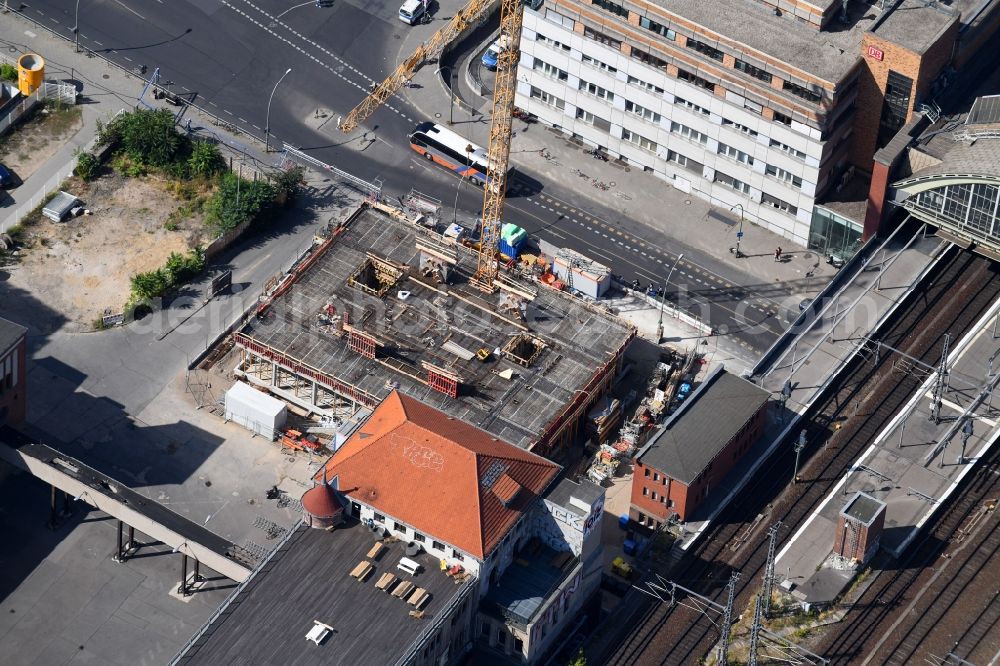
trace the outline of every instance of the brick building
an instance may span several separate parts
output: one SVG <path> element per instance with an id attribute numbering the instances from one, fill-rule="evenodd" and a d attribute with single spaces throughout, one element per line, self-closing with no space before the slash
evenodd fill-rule
<path id="1" fill-rule="evenodd" d="M 844 257 L 859 248 L 873 152 L 945 85 L 948 76 L 993 35 L 1000 24 L 1000 5 L 971 0 L 944 3 L 922 0 L 876 2 L 741 0 L 549 0 L 525 13 L 516 103 L 548 124 L 619 159 L 657 175 L 672 186 L 726 207 L 741 206 L 746 218 L 808 248 Z"/>
<path id="2" fill-rule="evenodd" d="M 691 519 L 698 507 L 758 438 L 763 429 L 769 392 L 735 375 L 730 374 L 720 367 L 699 386 L 642 449 L 636 457 L 631 490 L 630 518 L 638 523 L 655 529 L 673 515 L 682 522 Z"/>
<path id="3" fill-rule="evenodd" d="M 26 414 L 26 385 L 25 381 L 26 365 L 26 337 L 27 329 L 10 321 L 0 318 L 0 425 L 16 425 L 24 421 Z"/>
<path id="4" fill-rule="evenodd" d="M 845 561 L 860 566 L 867 562 L 877 551 L 884 526 L 886 507 L 885 503 L 865 493 L 857 492 L 845 505 L 839 514 L 834 542 L 834 553 Z"/>

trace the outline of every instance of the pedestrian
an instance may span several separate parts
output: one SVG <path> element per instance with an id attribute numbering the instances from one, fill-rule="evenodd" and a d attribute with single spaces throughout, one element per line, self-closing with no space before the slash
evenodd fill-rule
<path id="1" fill-rule="evenodd" d="M 192 130 L 191 123 L 191 119 L 187 119 L 186 124 L 186 131 L 191 134 Z"/>
<path id="2" fill-rule="evenodd" d="M 780 262 L 782 254 L 782 249 L 779 245 L 775 250 L 774 255 L 774 261 L 776 262 Z"/>

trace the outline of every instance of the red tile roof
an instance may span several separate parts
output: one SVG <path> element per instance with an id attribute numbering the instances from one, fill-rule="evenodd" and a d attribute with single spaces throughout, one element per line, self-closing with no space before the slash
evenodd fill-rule
<path id="1" fill-rule="evenodd" d="M 558 474 L 559 466 L 536 455 L 494 437 L 486 432 L 449 416 L 417 400 L 393 391 L 375 410 L 371 417 L 341 448 L 326 465 L 326 475 L 330 480 L 336 476 L 340 492 L 371 506 L 377 511 L 404 522 L 430 537 L 448 543 L 478 558 L 485 558 Z"/>

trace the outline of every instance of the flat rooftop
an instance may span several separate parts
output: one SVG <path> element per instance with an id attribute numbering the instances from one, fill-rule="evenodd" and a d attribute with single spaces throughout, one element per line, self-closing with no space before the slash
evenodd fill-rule
<path id="1" fill-rule="evenodd" d="M 533 539 L 526 548 L 516 553 L 512 562 L 501 577 L 498 584 L 492 586 L 483 601 L 487 611 L 499 611 L 501 616 L 510 616 L 523 624 L 529 623 L 551 592 L 577 568 L 579 560 L 568 551 L 557 551 Z"/>
<path id="2" fill-rule="evenodd" d="M 487 295 L 468 282 L 475 269 L 476 253 L 431 231 L 396 219 L 367 205 L 352 216 L 327 248 L 266 311 L 250 321 L 241 331 L 244 335 L 365 394 L 378 403 L 395 389 L 522 448 L 530 448 L 607 361 L 612 361 L 634 335 L 634 327 L 599 308 L 534 282 L 509 279 L 514 288 Z M 428 263 L 428 253 L 417 249 L 418 237 L 423 248 L 433 244 L 437 253 L 457 259 L 444 280 L 424 274 L 435 267 Z M 459 378 L 456 398 L 431 386 L 428 368 Z M 348 327 L 377 346 L 374 359 L 359 350 L 358 337 Z M 481 348 L 491 352 L 485 363 L 474 356 Z"/>
<path id="3" fill-rule="evenodd" d="M 726 372 L 720 368 L 702 383 L 664 424 L 637 456 L 640 461 L 687 485 L 693 483 L 696 478 L 770 398 L 770 392 L 738 376 Z"/>
<path id="4" fill-rule="evenodd" d="M 260 571 L 248 581 L 245 588 L 231 598 L 180 658 L 178 664 L 217 664 L 248 663 L 299 665 L 322 664 L 392 664 L 405 655 L 418 636 L 448 607 L 451 600 L 470 588 L 456 584 L 439 569 L 439 561 L 425 553 L 413 558 L 423 566 L 417 576 L 410 576 L 395 568 L 404 553 L 405 543 L 390 543 L 374 563 L 376 569 L 362 582 L 349 575 L 376 541 L 372 531 L 358 523 L 329 532 L 300 524 Z M 430 592 L 430 599 L 421 609 L 427 614 L 421 620 L 408 616 L 414 606 L 374 587 L 377 580 L 387 571 Z M 335 631 L 319 647 L 305 638 L 316 620 L 334 627 Z"/>
<path id="5" fill-rule="evenodd" d="M 834 84 L 846 76 L 861 58 L 861 44 L 864 33 L 874 28 L 881 13 L 877 6 L 866 2 L 850 2 L 849 19 L 846 23 L 839 19 L 839 8 L 833 9 L 837 14 L 821 32 L 816 26 L 798 20 L 791 5 L 782 4 L 782 16 L 775 16 L 773 9 L 760 2 L 749 0 L 649 0 L 665 11 L 768 55 L 815 77 Z M 954 14 L 969 15 L 981 4 L 981 0 L 953 0 L 947 7 L 919 0 L 906 0 L 875 30 L 879 36 L 898 43 L 917 52 L 922 52 Z M 825 15 L 833 5 L 841 5 L 840 0 L 817 0 L 813 5 Z M 804 7 L 798 11 L 810 15 Z"/>
<path id="6" fill-rule="evenodd" d="M 27 332 L 26 328 L 20 325 L 6 319 L 0 318 L 0 353 L 5 352 Z"/>
<path id="7" fill-rule="evenodd" d="M 871 524 L 874 519 L 882 508 L 885 507 L 883 503 L 868 495 L 858 492 L 849 502 L 847 506 L 843 509 L 842 514 L 848 517 L 856 519 L 865 525 Z"/>

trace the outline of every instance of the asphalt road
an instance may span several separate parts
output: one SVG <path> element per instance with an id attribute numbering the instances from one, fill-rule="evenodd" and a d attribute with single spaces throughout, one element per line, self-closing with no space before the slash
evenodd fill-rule
<path id="1" fill-rule="evenodd" d="M 332 8 L 316 8 L 312 2 L 283 13 L 298 3 L 275 0 L 81 0 L 79 19 L 80 43 L 129 69 L 147 66 L 147 75 L 159 66 L 161 79 L 172 82 L 172 90 L 230 122 L 261 136 L 267 126 L 274 138 L 367 180 L 382 179 L 390 193 L 403 193 L 414 187 L 451 205 L 471 216 L 481 207 L 481 191 L 469 186 L 459 186 L 452 173 L 428 166 L 407 148 L 405 136 L 422 117 L 401 98 L 395 98 L 366 125 L 378 139 L 370 144 L 340 134 L 336 120 L 364 97 L 372 80 L 382 80 L 395 66 L 408 26 L 397 19 L 397 0 L 337 1 Z M 521 188 L 509 198 L 504 218 L 527 229 L 535 237 L 578 250 L 609 265 L 627 281 L 659 282 L 679 252 L 683 252 L 691 273 L 677 273 L 667 297 L 710 322 L 722 334 L 734 336 L 751 359 L 771 345 L 786 323 L 775 315 L 777 298 L 788 293 L 772 285 L 748 285 L 747 275 L 673 240 L 670 253 L 663 249 L 665 238 L 643 225 L 620 219 L 617 213 L 573 192 L 535 181 L 530 173 L 519 173 Z M 34 0 L 22 13 L 65 35 L 72 35 L 76 0 Z M 292 69 L 272 98 L 277 83 L 288 67 Z M 678 293 L 675 284 L 693 285 Z"/>

